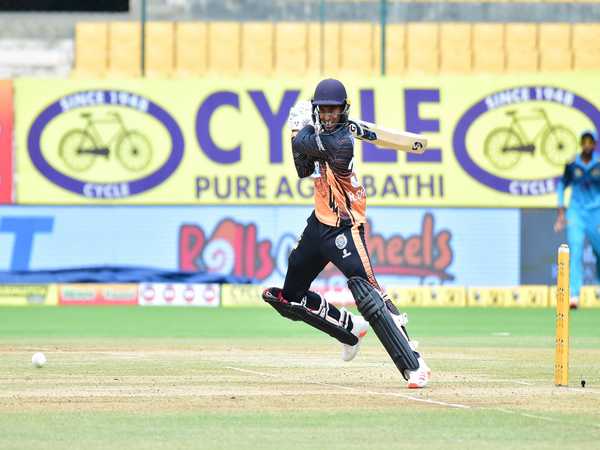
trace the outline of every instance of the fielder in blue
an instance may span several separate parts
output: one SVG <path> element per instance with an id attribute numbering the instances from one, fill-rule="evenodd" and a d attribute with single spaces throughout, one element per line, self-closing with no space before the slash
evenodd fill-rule
<path id="1" fill-rule="evenodd" d="M 557 186 L 558 202 L 558 216 L 554 226 L 555 231 L 559 232 L 566 227 L 567 240 L 570 250 L 570 284 L 571 308 L 577 308 L 583 277 L 583 255 L 584 241 L 587 237 L 592 246 L 595 256 L 600 255 L 600 159 L 594 151 L 596 147 L 597 137 L 595 131 L 584 131 L 581 136 L 581 152 L 573 161 L 566 165 L 564 173 Z M 571 198 L 567 209 L 564 205 L 564 191 L 570 185 L 572 189 Z"/>

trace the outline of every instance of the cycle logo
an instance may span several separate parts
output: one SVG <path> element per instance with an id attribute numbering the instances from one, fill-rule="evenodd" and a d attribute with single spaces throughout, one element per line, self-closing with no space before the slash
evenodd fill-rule
<path id="1" fill-rule="evenodd" d="M 456 158 L 466 172 L 481 183 L 497 191 L 518 196 L 537 196 L 553 193 L 566 163 L 573 159 L 579 151 L 578 130 L 593 128 L 600 129 L 600 111 L 589 101 L 566 89 L 549 86 L 522 86 L 494 92 L 471 106 L 458 121 L 453 134 L 453 146 Z"/>
<path id="2" fill-rule="evenodd" d="M 28 150 L 32 162 L 39 172 L 56 185 L 82 196 L 100 199 L 122 198 L 142 193 L 161 184 L 177 169 L 183 157 L 184 141 L 180 127 L 166 110 L 143 96 L 130 92 L 111 90 L 91 90 L 75 92 L 60 98 L 48 106 L 35 118 L 28 135 Z M 161 165 L 157 166 L 156 161 L 164 161 Z M 168 150 L 168 155 L 160 155 Z M 121 180 L 114 181 L 115 176 Z"/>

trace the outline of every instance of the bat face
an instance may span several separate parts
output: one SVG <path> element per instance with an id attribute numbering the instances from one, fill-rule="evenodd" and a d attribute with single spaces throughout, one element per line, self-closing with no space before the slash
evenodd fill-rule
<path id="1" fill-rule="evenodd" d="M 379 146 L 402 151 L 419 154 L 424 153 L 427 147 L 427 139 L 420 135 L 413 133 L 388 129 L 379 127 L 375 124 L 359 120 L 353 119 L 349 121 L 349 129 L 356 138 L 367 141 Z"/>

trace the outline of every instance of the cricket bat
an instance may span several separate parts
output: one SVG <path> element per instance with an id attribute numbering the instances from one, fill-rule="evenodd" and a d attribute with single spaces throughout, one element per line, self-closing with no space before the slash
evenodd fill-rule
<path id="1" fill-rule="evenodd" d="M 359 139 L 364 141 L 368 141 L 378 146 L 418 154 L 424 153 L 427 147 L 427 139 L 420 135 L 414 133 L 383 128 L 369 122 L 355 119 L 349 119 L 349 129 L 354 136 Z"/>

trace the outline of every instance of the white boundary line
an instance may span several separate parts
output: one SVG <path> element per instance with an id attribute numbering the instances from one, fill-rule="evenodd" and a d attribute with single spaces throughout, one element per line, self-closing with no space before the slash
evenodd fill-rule
<path id="1" fill-rule="evenodd" d="M 392 392 L 377 392 L 353 387 L 315 381 L 299 380 L 294 380 L 307 384 L 314 384 L 332 388 L 341 389 L 356 393 L 372 395 L 385 396 L 404 398 L 404 399 L 422 403 L 433 404 L 450 408 L 466 409 L 470 409 L 471 406 L 455 403 L 451 403 L 435 400 L 416 397 L 409 395 Z M 246 373 L 274 378 L 282 378 L 280 375 L 256 371 L 229 366 L 224 368 L 236 371 Z"/>

